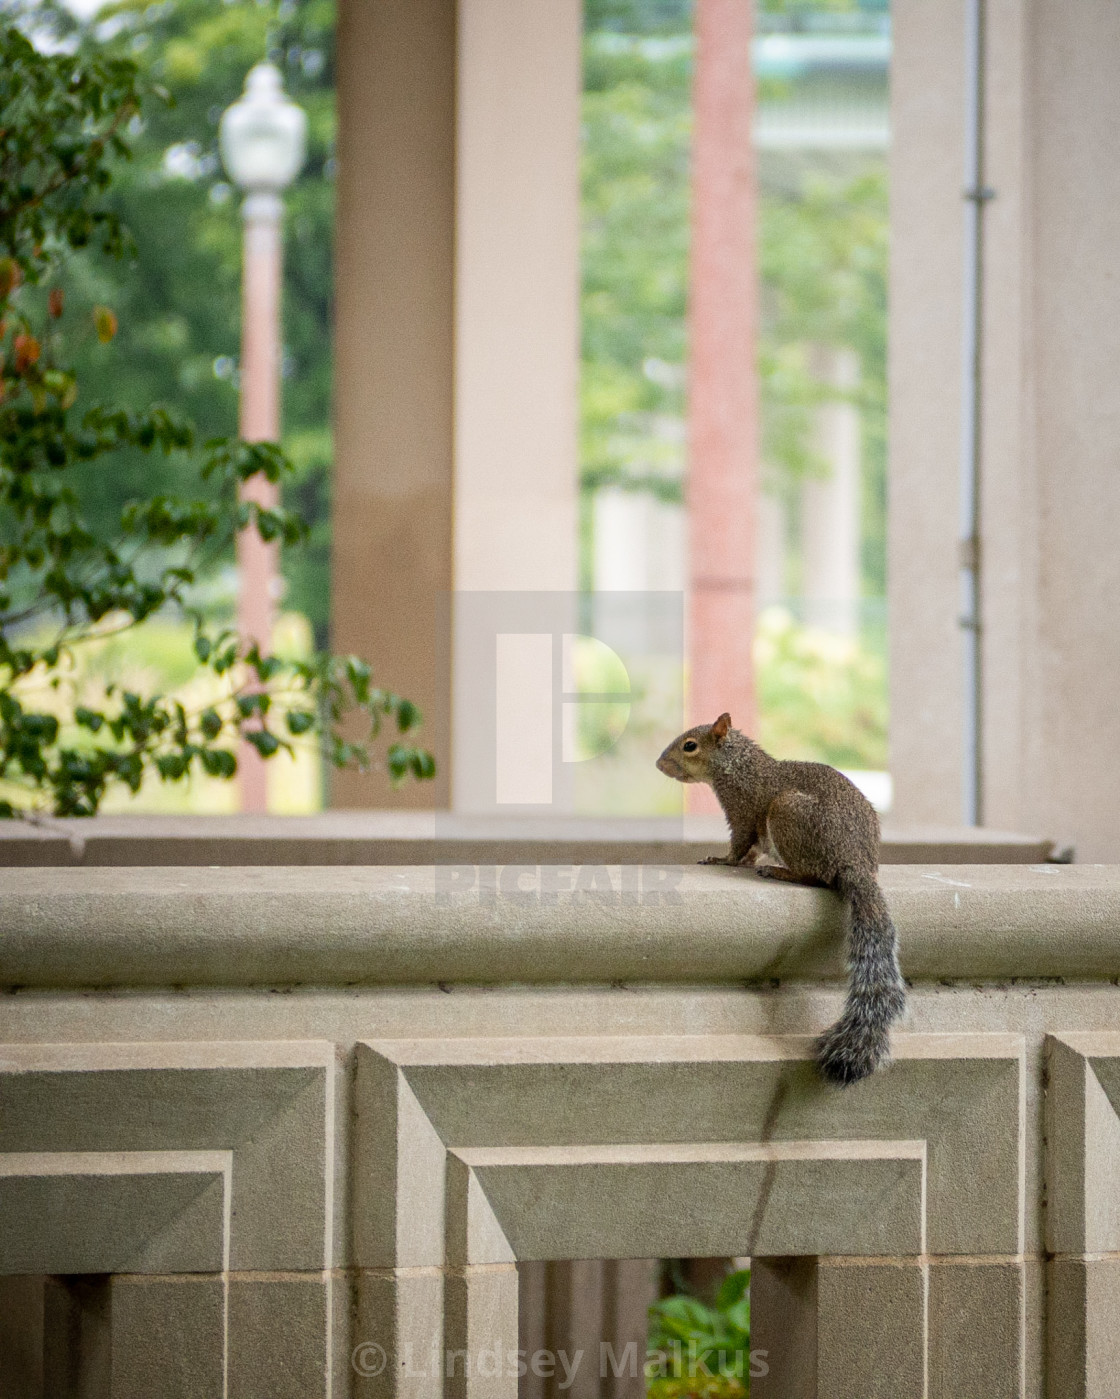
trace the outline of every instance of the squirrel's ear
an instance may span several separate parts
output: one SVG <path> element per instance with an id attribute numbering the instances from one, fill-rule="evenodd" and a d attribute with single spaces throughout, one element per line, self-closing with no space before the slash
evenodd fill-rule
<path id="1" fill-rule="evenodd" d="M 711 727 L 711 735 L 718 740 L 722 740 L 731 728 L 731 718 L 729 713 L 725 713 L 721 714 Z"/>

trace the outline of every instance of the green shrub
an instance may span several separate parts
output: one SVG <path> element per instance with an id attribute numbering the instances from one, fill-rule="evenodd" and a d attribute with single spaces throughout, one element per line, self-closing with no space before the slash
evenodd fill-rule
<path id="1" fill-rule="evenodd" d="M 712 1307 L 695 1297 L 680 1294 L 660 1300 L 650 1308 L 647 1359 L 647 1393 L 650 1399 L 744 1399 L 749 1390 L 750 1329 L 749 1270 L 731 1272 L 723 1281 Z"/>

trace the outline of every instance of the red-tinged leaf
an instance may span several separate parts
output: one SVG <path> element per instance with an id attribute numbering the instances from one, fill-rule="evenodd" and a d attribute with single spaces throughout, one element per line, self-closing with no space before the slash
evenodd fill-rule
<path id="1" fill-rule="evenodd" d="M 22 279 L 22 273 L 19 265 L 13 257 L 0 258 L 0 299 L 7 299 L 13 291 L 17 289 Z"/>
<path id="2" fill-rule="evenodd" d="M 14 338 L 13 345 L 16 373 L 22 373 L 39 359 L 41 352 L 41 346 L 36 338 L 26 333 L 20 333 Z"/>
<path id="3" fill-rule="evenodd" d="M 118 327 L 117 316 L 106 306 L 96 306 L 93 311 L 93 318 L 98 340 L 104 344 L 108 343 L 115 337 Z"/>

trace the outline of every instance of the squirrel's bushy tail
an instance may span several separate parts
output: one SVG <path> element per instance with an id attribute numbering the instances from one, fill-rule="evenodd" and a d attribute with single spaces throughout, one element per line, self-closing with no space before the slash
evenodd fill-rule
<path id="1" fill-rule="evenodd" d="M 889 1026 L 905 1009 L 905 988 L 897 960 L 897 936 L 883 894 L 874 875 L 847 870 L 840 872 L 834 887 L 850 908 L 850 929 L 848 939 L 849 988 L 845 1007 L 838 1021 L 819 1038 L 816 1045 L 817 1060 L 824 1078 L 845 1086 L 868 1076 L 889 1057 Z"/>

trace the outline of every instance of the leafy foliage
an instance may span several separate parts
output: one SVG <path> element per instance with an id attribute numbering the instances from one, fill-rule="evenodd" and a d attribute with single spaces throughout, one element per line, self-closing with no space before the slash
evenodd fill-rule
<path id="1" fill-rule="evenodd" d="M 267 55 L 283 72 L 285 88 L 309 115 L 308 157 L 301 175 L 285 194 L 283 333 L 284 413 L 282 444 L 293 468 L 284 478 L 284 499 L 310 526 L 303 545 L 283 556 L 284 605 L 309 617 L 319 646 L 327 645 L 329 601 L 330 412 L 335 129 L 333 0 L 166 0 L 111 0 L 86 22 L 76 18 L 57 0 L 8 0 L 26 6 L 25 27 L 90 57 L 111 55 L 134 63 L 142 80 L 167 92 L 171 102 L 147 102 L 141 115 L 125 123 L 131 159 L 116 169 L 105 203 L 140 237 L 126 262 L 101 256 L 92 248 L 70 260 L 67 301 L 81 315 L 98 303 L 115 308 L 121 329 L 110 345 L 91 338 L 70 345 L 84 393 L 140 412 L 154 403 L 175 404 L 195 422 L 200 438 L 236 433 L 239 370 L 241 234 L 240 201 L 220 166 L 217 137 L 219 115 L 241 94 L 247 70 Z M 79 470 L 74 481 L 90 521 L 100 532 L 112 529 L 125 501 L 143 490 L 183 490 L 179 463 L 124 451 L 110 474 Z"/>
<path id="2" fill-rule="evenodd" d="M 786 610 L 773 606 L 760 615 L 754 647 L 760 715 L 758 740 L 768 750 L 784 758 L 826 762 L 844 768 L 879 770 L 887 767 L 887 699 L 885 646 L 872 646 L 870 627 L 859 640 L 798 624 Z"/>
<path id="3" fill-rule="evenodd" d="M 686 37 L 616 33 L 608 28 L 586 37 L 584 63 L 582 183 L 582 305 L 581 446 L 582 483 L 586 491 L 608 484 L 650 490 L 667 499 L 681 499 L 688 238 L 691 46 Z"/>
<path id="4" fill-rule="evenodd" d="M 760 269 L 763 298 L 763 333 L 760 356 L 763 408 L 764 480 L 775 495 L 806 478 L 824 474 L 827 468 L 814 449 L 814 411 L 827 401 L 846 398 L 860 409 L 864 464 L 863 569 L 867 593 L 881 597 L 885 591 L 888 210 L 886 170 L 880 165 L 843 177 L 810 171 L 792 188 L 771 188 L 762 201 L 760 227 Z M 818 348 L 852 348 L 859 359 L 859 383 L 853 390 L 842 390 L 820 374 Z"/>
<path id="5" fill-rule="evenodd" d="M 661 1299 L 650 1308 L 647 1353 L 648 1399 L 744 1399 L 749 1384 L 750 1330 L 749 1269 L 731 1272 L 722 1283 L 712 1307 L 695 1297 L 680 1294 Z"/>
<path id="6" fill-rule="evenodd" d="M 308 532 L 297 514 L 238 500 L 238 486 L 259 474 L 278 482 L 292 467 L 277 445 L 211 437 L 198 451 L 193 426 L 166 408 L 93 407 L 77 412 L 78 378 L 63 358 L 69 312 L 62 280 L 71 252 L 92 246 L 118 256 L 128 245 L 120 213 L 99 195 L 111 185 L 113 161 L 130 154 L 123 132 L 155 91 L 128 59 L 96 52 L 42 54 L 10 24 L 0 26 L 0 701 L 0 814 L 7 815 L 47 798 L 56 815 L 91 815 L 114 783 L 136 792 L 149 768 L 166 781 L 182 781 L 194 768 L 219 778 L 236 772 L 235 740 L 244 739 L 266 758 L 312 736 L 335 765 L 369 763 L 368 744 L 391 719 L 402 736 L 416 728 L 420 716 L 412 703 L 374 685 L 367 662 L 324 654 L 298 661 L 268 655 L 212 622 L 194 599 L 193 585 L 240 528 L 256 528 L 264 539 L 296 545 Z M 194 714 L 166 696 L 107 690 L 102 702 L 63 713 L 25 702 L 43 684 L 60 692 L 76 647 L 93 637 L 126 630 L 167 609 L 192 620 L 197 661 L 226 683 L 222 701 Z M 141 493 L 122 503 L 111 530 L 92 527 L 74 481 L 81 471 L 111 475 L 123 452 L 194 471 L 199 493 L 189 498 L 167 491 Z M 433 776 L 431 754 L 397 740 L 385 758 L 393 778 Z M 85 326 L 103 344 L 117 333 L 117 318 L 107 306 L 95 306 Z M 363 712 L 367 729 L 362 742 L 345 740 L 338 725 L 351 708 Z"/>

